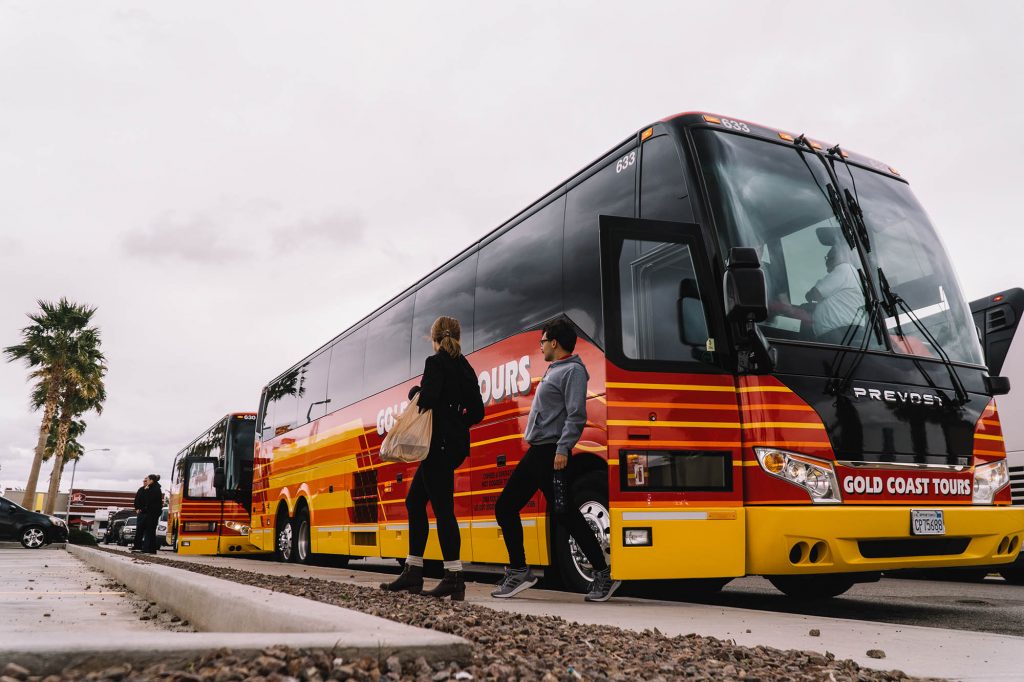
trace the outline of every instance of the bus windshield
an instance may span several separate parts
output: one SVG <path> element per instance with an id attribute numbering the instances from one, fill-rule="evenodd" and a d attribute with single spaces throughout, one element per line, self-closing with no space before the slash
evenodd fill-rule
<path id="1" fill-rule="evenodd" d="M 732 246 L 754 247 L 759 253 L 767 285 L 769 316 L 760 326 L 764 335 L 772 339 L 862 347 L 939 358 L 939 353 L 906 313 L 881 321 L 889 341 L 884 348 L 869 330 L 864 281 L 881 267 L 894 293 L 904 299 L 925 328 L 954 362 L 981 364 L 980 348 L 961 290 L 944 249 L 926 215 L 905 183 L 852 165 L 834 164 L 841 186 L 834 189 L 822 162 L 804 149 L 701 128 L 693 131 L 724 253 Z M 866 265 L 844 237 L 828 196 L 848 190 L 856 196 L 863 211 L 871 248 Z"/>

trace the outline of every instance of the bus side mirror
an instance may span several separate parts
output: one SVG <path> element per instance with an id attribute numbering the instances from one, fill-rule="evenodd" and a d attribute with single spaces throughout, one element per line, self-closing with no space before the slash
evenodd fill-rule
<path id="1" fill-rule="evenodd" d="M 681 342 L 685 345 L 703 348 L 706 344 L 709 335 L 699 292 L 696 281 L 692 278 L 685 278 L 680 281 L 677 308 L 679 335 Z"/>
<path id="2" fill-rule="evenodd" d="M 214 479 L 213 483 L 214 487 L 218 492 L 219 495 L 225 486 L 225 472 L 223 467 L 216 467 L 214 474 Z"/>
<path id="3" fill-rule="evenodd" d="M 761 268 L 757 252 L 754 248 L 732 247 L 730 251 L 723 284 L 726 316 L 731 322 L 740 323 L 762 322 L 768 318 L 768 309 L 765 275 Z"/>
<path id="4" fill-rule="evenodd" d="M 1011 388 L 1009 378 L 1004 376 L 987 376 L 983 378 L 987 392 L 990 396 L 1005 395 L 1009 393 Z"/>

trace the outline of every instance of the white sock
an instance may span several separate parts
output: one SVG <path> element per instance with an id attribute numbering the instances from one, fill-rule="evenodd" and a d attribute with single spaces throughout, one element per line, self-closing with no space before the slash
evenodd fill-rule
<path id="1" fill-rule="evenodd" d="M 458 572 L 463 570 L 463 566 L 461 560 L 456 560 L 454 561 L 444 561 L 443 566 L 444 570 L 454 572 Z"/>
<path id="2" fill-rule="evenodd" d="M 409 555 L 406 560 L 407 565 L 415 567 L 424 567 L 424 561 L 422 557 Z"/>

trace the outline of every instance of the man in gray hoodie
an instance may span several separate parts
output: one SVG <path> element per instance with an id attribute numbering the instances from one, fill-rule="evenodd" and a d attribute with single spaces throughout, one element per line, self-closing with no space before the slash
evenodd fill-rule
<path id="1" fill-rule="evenodd" d="M 578 335 L 565 320 L 554 320 L 543 327 L 540 343 L 545 360 L 551 363 L 535 392 L 524 438 L 530 446 L 510 477 L 496 503 L 495 511 L 509 555 L 509 566 L 499 587 L 491 593 L 493 597 L 510 598 L 533 586 L 538 581 L 526 563 L 520 512 L 539 489 L 547 500 L 549 508 L 555 511 L 554 482 L 556 472 L 564 473 L 573 449 L 581 436 L 587 420 L 586 411 L 588 373 L 580 358 L 573 353 Z M 599 542 L 578 508 L 569 501 L 557 519 L 568 531 L 595 570 L 595 577 L 586 601 L 606 601 L 619 586 L 620 582 L 611 580 L 610 570 Z"/>

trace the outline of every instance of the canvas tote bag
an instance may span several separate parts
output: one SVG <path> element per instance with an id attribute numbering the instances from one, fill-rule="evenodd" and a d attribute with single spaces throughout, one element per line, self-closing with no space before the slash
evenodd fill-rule
<path id="1" fill-rule="evenodd" d="M 432 432 L 432 410 L 426 410 L 421 413 L 418 406 L 419 393 L 417 393 L 409 403 L 404 412 L 397 418 L 394 426 L 388 433 L 382 443 L 380 450 L 380 457 L 382 461 L 397 462 L 415 462 L 424 460 L 428 456 Z"/>

